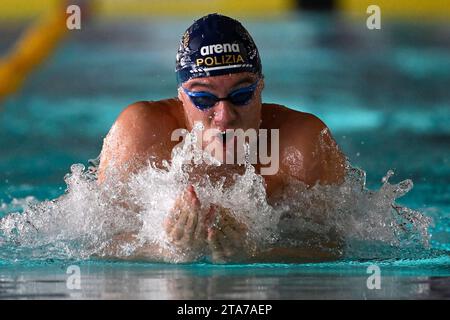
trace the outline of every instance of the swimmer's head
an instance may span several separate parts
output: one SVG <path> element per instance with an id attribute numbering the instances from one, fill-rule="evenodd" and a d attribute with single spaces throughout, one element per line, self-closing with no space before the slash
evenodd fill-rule
<path id="1" fill-rule="evenodd" d="M 261 93 L 264 87 L 264 80 L 262 76 L 261 64 L 257 48 L 249 34 L 239 22 L 231 18 L 216 14 L 211 14 L 196 21 L 184 34 L 176 59 L 176 68 L 178 83 L 178 98 L 182 103 L 187 129 L 191 130 L 197 122 L 201 122 L 204 129 L 214 129 L 224 133 L 227 129 L 258 129 L 261 122 L 261 112 L 262 108 Z M 212 139 L 219 144 L 223 144 L 223 135 Z M 212 141 L 204 137 L 203 139 L 204 147 Z"/>
<path id="2" fill-rule="evenodd" d="M 241 23 L 229 17 L 217 14 L 210 14 L 197 20 L 187 29 L 182 38 L 180 44 L 176 57 L 176 72 L 178 85 L 195 78 L 215 76 L 245 72 L 249 72 L 259 76 L 262 74 L 262 67 L 258 50 L 251 36 Z"/>

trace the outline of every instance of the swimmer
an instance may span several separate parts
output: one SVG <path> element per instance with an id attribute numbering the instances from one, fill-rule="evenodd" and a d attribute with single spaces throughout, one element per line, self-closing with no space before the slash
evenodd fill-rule
<path id="1" fill-rule="evenodd" d="M 154 159 L 156 165 L 162 167 L 163 161 L 170 161 L 172 151 L 179 141 L 172 141 L 171 136 L 174 131 L 181 128 L 191 131 L 196 122 L 202 122 L 204 129 L 215 129 L 222 133 L 229 129 L 279 130 L 278 148 L 279 166 L 275 174 L 263 175 L 269 204 L 280 195 L 291 179 L 299 180 L 309 186 L 320 184 L 339 184 L 343 182 L 345 171 L 345 160 L 326 125 L 314 115 L 298 111 L 274 103 L 263 103 L 261 95 L 264 88 L 264 80 L 261 62 L 257 47 L 247 30 L 237 20 L 218 14 L 210 14 L 195 21 L 184 33 L 176 57 L 176 73 L 178 84 L 178 97 L 157 101 L 142 101 L 131 104 L 119 116 L 104 141 L 98 172 L 98 182 L 103 183 L 112 169 L 124 179 L 144 168 L 150 159 Z M 320 251 L 301 248 L 272 248 L 263 252 L 254 252 L 243 238 L 246 227 L 232 218 L 225 208 L 214 206 L 207 209 L 202 208 L 194 187 L 189 186 L 178 198 L 164 225 L 169 240 L 180 250 L 197 255 L 209 252 L 213 262 L 258 261 L 293 262 L 330 259 Z M 239 166 L 225 165 L 216 170 L 217 175 L 231 182 L 233 173 L 239 172 Z M 221 216 L 220 225 L 211 226 L 209 222 L 217 216 Z M 262 167 L 261 163 L 255 163 L 255 169 L 259 173 Z M 226 145 L 226 138 L 220 142 Z"/>

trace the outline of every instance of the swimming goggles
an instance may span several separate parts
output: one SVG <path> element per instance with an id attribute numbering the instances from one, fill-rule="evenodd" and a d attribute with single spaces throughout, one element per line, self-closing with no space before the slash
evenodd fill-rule
<path id="1" fill-rule="evenodd" d="M 199 109 L 203 111 L 212 108 L 217 102 L 222 101 L 228 100 L 234 105 L 239 106 L 243 106 L 248 104 L 253 97 L 254 93 L 259 82 L 259 79 L 255 83 L 247 87 L 237 89 L 233 91 L 226 97 L 220 98 L 215 95 L 211 93 L 202 91 L 196 92 L 190 91 L 182 87 L 183 91 L 187 94 L 194 105 Z"/>

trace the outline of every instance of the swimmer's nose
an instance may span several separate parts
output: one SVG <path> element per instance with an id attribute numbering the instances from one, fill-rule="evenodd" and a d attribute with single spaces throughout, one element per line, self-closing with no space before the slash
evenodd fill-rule
<path id="1" fill-rule="evenodd" d="M 229 125 L 235 121 L 237 117 L 236 111 L 235 111 L 233 106 L 230 102 L 226 101 L 219 101 L 217 105 L 215 106 L 214 111 L 214 116 L 213 120 L 216 127 L 229 127 Z"/>

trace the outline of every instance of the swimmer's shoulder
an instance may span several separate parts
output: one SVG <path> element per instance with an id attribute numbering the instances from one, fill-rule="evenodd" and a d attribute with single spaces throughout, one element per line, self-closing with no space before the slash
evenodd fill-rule
<path id="1" fill-rule="evenodd" d="M 157 124 L 163 124 L 169 128 L 178 127 L 183 127 L 182 109 L 181 102 L 176 98 L 170 98 L 172 99 L 167 99 L 155 101 L 139 101 L 131 104 L 124 109 L 119 116 L 116 122 L 121 123 L 127 126 L 139 126 L 143 127 L 154 126 Z"/>
<path id="2" fill-rule="evenodd" d="M 170 159 L 170 152 L 172 148 L 171 134 L 174 130 L 179 128 L 178 118 L 176 117 L 175 108 L 177 108 L 177 102 L 174 98 L 160 101 L 141 101 L 133 103 L 126 107 L 120 114 L 107 135 L 104 140 L 100 161 L 99 172 L 99 181 L 104 181 L 106 169 L 112 166 L 119 168 L 123 167 L 125 171 L 133 170 L 142 167 L 151 155 L 157 163 L 163 159 Z M 121 164 L 127 164 L 127 168 Z"/>
<path id="3" fill-rule="evenodd" d="M 291 133 L 293 131 L 297 133 L 311 133 L 321 131 L 327 128 L 326 124 L 318 117 L 312 114 L 295 110 L 279 104 L 269 103 L 263 103 L 262 108 L 262 113 L 263 127 L 270 129 L 287 129 Z"/>
<path id="4" fill-rule="evenodd" d="M 317 182 L 328 184 L 341 183 L 345 174 L 345 157 L 340 151 L 325 123 L 316 116 L 312 114 L 293 110 L 281 105 L 271 104 L 263 104 L 263 126 L 265 121 L 265 128 L 279 129 L 279 142 L 280 154 L 288 156 L 292 154 L 292 150 L 296 150 L 302 155 L 302 165 L 304 169 L 300 171 L 291 171 L 290 160 L 287 161 L 281 160 L 281 164 L 284 171 L 290 175 L 296 177 L 308 185 L 313 185 Z M 322 159 L 328 159 L 323 162 Z"/>
<path id="5" fill-rule="evenodd" d="M 133 103 L 126 107 L 121 113 L 116 120 L 109 132 L 106 139 L 108 141 L 119 141 L 130 150 L 134 150 L 136 152 L 140 150 L 145 150 L 154 145 L 164 143 L 170 143 L 171 133 L 178 128 L 183 128 L 181 120 L 176 114 L 177 102 L 176 98 L 157 101 L 141 101 Z"/>

